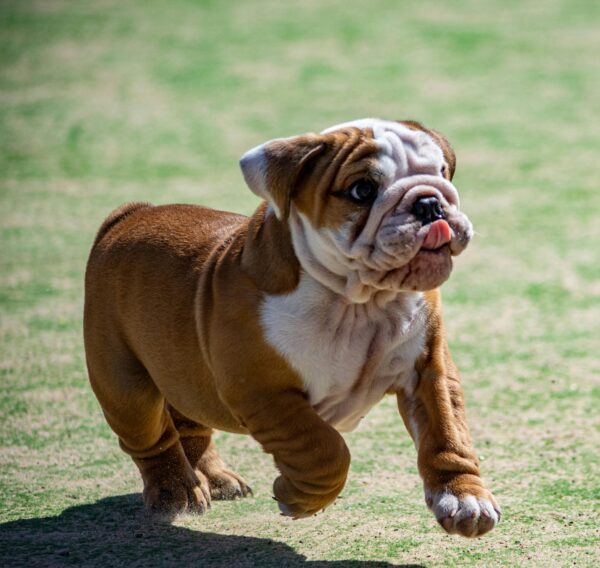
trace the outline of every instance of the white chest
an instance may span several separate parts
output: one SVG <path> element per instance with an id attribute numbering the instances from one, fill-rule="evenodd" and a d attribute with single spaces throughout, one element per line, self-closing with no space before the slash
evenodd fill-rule
<path id="1" fill-rule="evenodd" d="M 267 341 L 277 350 L 300 375 L 311 403 L 322 418 L 342 432 L 353 429 L 373 405 L 377 403 L 386 393 L 405 385 L 415 377 L 414 362 L 423 349 L 425 332 L 425 307 L 421 293 L 405 293 L 382 307 L 377 307 L 374 302 L 366 304 L 349 304 L 304 273 L 298 287 L 291 294 L 267 297 L 262 305 L 261 320 Z"/>

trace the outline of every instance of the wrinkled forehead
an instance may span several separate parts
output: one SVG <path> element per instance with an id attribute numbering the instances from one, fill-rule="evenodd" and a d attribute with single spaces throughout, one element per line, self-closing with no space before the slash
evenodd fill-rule
<path id="1" fill-rule="evenodd" d="M 350 128 L 357 128 L 361 130 L 366 140 L 371 139 L 376 145 L 378 149 L 378 168 L 390 181 L 404 176 L 424 173 L 434 175 L 439 175 L 445 162 L 443 151 L 430 135 L 423 131 L 409 127 L 399 122 L 370 118 L 366 118 L 336 125 L 326 129 L 321 134 L 333 134 L 338 131 Z"/>

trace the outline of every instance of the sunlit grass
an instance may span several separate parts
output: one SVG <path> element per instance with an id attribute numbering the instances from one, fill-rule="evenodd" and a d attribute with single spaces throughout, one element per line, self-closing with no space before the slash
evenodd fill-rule
<path id="1" fill-rule="evenodd" d="M 9 565 L 31 564 L 136 565 L 159 559 L 163 565 L 292 566 L 328 561 L 434 565 L 594 565 L 599 555 L 599 358 L 600 286 L 598 160 L 600 153 L 600 4 L 579 0 L 402 3 L 380 0 L 366 4 L 333 0 L 298 4 L 272 1 L 220 2 L 7 1 L 0 3 L 0 532 L 0 548 Z M 147 523 L 140 506 L 141 482 L 132 463 L 119 449 L 87 384 L 81 336 L 82 285 L 86 257 L 97 227 L 110 210 L 125 201 L 193 202 L 249 214 L 258 202 L 244 186 L 236 161 L 245 150 L 271 137 L 292 135 L 367 115 L 418 119 L 448 135 L 458 154 L 457 187 L 478 234 L 444 289 L 446 322 L 455 359 L 462 370 L 470 421 L 485 476 L 503 506 L 504 520 L 495 532 L 473 543 L 445 536 L 424 506 L 414 451 L 391 399 L 383 402 L 347 440 L 354 456 L 351 475 L 340 500 L 317 518 L 296 523 L 279 517 L 269 493 L 275 467 L 251 439 L 221 433 L 217 440 L 226 460 L 252 483 L 256 497 L 237 503 L 217 503 L 203 518 L 183 517 L 172 526 Z"/>

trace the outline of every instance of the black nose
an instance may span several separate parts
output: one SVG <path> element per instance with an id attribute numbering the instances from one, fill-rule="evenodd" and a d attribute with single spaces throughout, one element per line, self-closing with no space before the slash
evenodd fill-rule
<path id="1" fill-rule="evenodd" d="M 412 206 L 412 212 L 418 220 L 422 222 L 424 225 L 429 224 L 436 220 L 446 218 L 440 202 L 435 196 L 426 196 L 418 199 Z"/>

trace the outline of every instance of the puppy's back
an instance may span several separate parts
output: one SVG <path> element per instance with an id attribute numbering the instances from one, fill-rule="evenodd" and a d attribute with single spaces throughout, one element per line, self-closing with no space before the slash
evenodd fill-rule
<path id="1" fill-rule="evenodd" d="M 84 318 L 84 335 L 88 359 L 111 357 L 118 353 L 134 353 L 147 370 L 155 370 L 158 376 L 175 366 L 172 345 L 177 344 L 180 356 L 183 351 L 188 360 L 198 358 L 198 342 L 195 317 L 195 303 L 201 271 L 211 252 L 218 250 L 248 219 L 244 216 L 191 205 L 175 205 L 155 206 L 145 203 L 132 203 L 123 206 L 111 213 L 100 227 L 90 254 L 86 272 Z"/>

